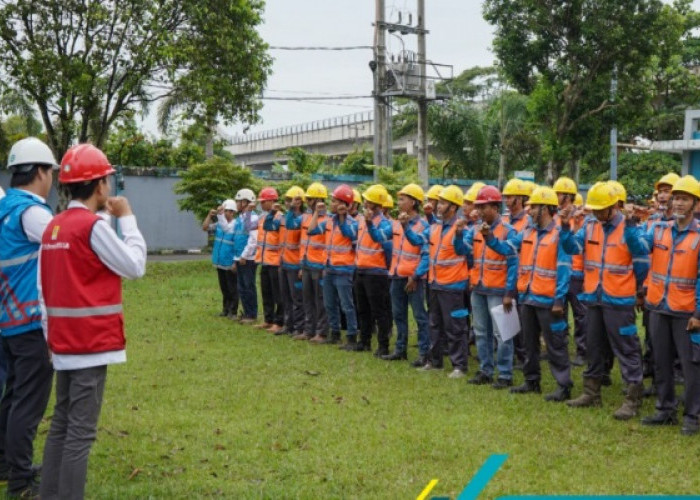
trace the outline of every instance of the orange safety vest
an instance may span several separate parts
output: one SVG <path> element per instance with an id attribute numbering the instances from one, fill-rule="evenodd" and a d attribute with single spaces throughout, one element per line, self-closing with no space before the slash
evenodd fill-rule
<path id="1" fill-rule="evenodd" d="M 580 254 L 572 255 L 572 267 L 571 265 L 572 272 L 578 272 L 583 273 L 584 267 L 584 257 Z M 569 224 L 572 232 L 575 233 L 580 230 L 583 225 L 585 221 L 585 216 L 582 215 L 571 219 Z M 559 214 L 555 214 L 554 219 L 557 226 L 561 228 L 561 222 Z"/>
<path id="2" fill-rule="evenodd" d="M 696 290 L 698 253 L 700 249 L 700 235 L 696 232 L 688 233 L 681 241 L 673 240 L 672 233 L 672 224 L 656 227 L 654 233 L 653 247 L 651 258 L 650 278 L 646 298 L 648 303 L 653 306 L 659 306 L 665 297 L 668 306 L 671 311 L 687 313 L 693 313 L 696 308 Z"/>
<path id="3" fill-rule="evenodd" d="M 420 261 L 421 247 L 412 245 L 405 235 L 403 227 L 397 220 L 393 224 L 393 240 L 392 261 L 390 270 L 390 274 L 402 277 L 413 277 Z M 416 218 L 416 220 L 410 229 L 417 233 L 421 232 L 423 225 L 420 218 Z"/>
<path id="4" fill-rule="evenodd" d="M 469 280 L 469 271 L 467 265 L 466 257 L 456 254 L 454 247 L 454 238 L 456 230 L 455 223 L 451 226 L 444 236 L 442 234 L 443 225 L 439 223 L 430 226 L 430 249 L 429 272 L 429 283 L 440 285 L 448 285 Z"/>
<path id="5" fill-rule="evenodd" d="M 584 254 L 584 273 L 583 294 L 595 294 L 601 282 L 604 293 L 615 298 L 627 298 L 636 296 L 636 282 L 633 270 L 633 257 L 624 239 L 624 232 L 625 224 L 622 220 L 611 233 L 606 235 L 600 222 L 591 220 L 587 223 L 586 228 Z"/>
<path id="6" fill-rule="evenodd" d="M 507 264 L 506 257 L 496 252 L 488 247 L 480 231 L 475 230 L 473 240 L 474 267 L 472 274 L 472 287 L 480 284 L 486 288 L 494 288 L 505 289 L 507 281 Z M 500 222 L 493 231 L 493 236 L 505 241 L 507 233 L 504 224 Z"/>
<path id="7" fill-rule="evenodd" d="M 281 244 L 280 231 L 265 231 L 263 227 L 266 217 L 260 217 L 258 225 L 257 238 L 257 247 L 255 261 L 256 263 L 271 266 L 280 266 Z M 281 220 L 281 214 L 277 213 L 273 220 Z"/>
<path id="8" fill-rule="evenodd" d="M 358 242 L 356 251 L 357 259 L 357 266 L 359 269 L 386 268 L 386 262 L 383 248 L 381 244 L 374 241 L 371 237 L 367 228 L 366 222 L 363 216 L 358 225 Z M 377 216 L 374 220 L 380 220 L 381 216 Z"/>
<path id="9" fill-rule="evenodd" d="M 327 261 L 327 254 L 326 235 L 322 233 L 314 236 L 309 236 L 308 232 L 312 216 L 310 213 L 305 213 L 302 217 L 300 244 L 303 250 L 304 257 L 308 262 L 318 264 L 325 265 Z M 323 215 L 318 217 L 318 224 L 328 219 L 327 216 Z"/>
<path id="10" fill-rule="evenodd" d="M 329 218 L 326 223 L 326 229 L 325 233 L 326 239 L 326 243 L 328 250 L 328 265 L 333 266 L 354 266 L 356 257 L 352 240 L 344 235 L 342 233 L 339 226 L 335 224 L 333 218 Z"/>
<path id="11" fill-rule="evenodd" d="M 281 262 L 289 265 L 296 266 L 300 265 L 300 246 L 301 228 L 297 229 L 286 229 L 286 216 L 281 220 L 280 231 L 280 237 L 282 242 L 283 250 L 281 254 Z"/>
<path id="12" fill-rule="evenodd" d="M 511 224 L 518 233 L 522 232 L 526 229 L 529 218 L 527 214 L 526 214 L 517 221 L 512 223 L 512 219 L 509 213 L 509 215 L 503 217 L 504 222 Z"/>
<path id="13" fill-rule="evenodd" d="M 524 232 L 520 253 L 518 277 L 517 285 L 519 293 L 523 294 L 528 293 L 555 299 L 556 291 L 558 246 L 560 231 L 559 227 L 555 225 L 551 231 L 543 237 L 539 239 L 537 229 L 530 227 Z"/>

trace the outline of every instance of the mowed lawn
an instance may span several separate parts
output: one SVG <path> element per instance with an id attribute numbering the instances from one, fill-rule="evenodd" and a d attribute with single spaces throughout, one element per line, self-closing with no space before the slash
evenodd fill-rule
<path id="1" fill-rule="evenodd" d="M 348 353 L 331 346 L 316 346 L 263 332 L 217 317 L 221 303 L 214 269 L 206 262 L 150 264 L 145 279 L 125 283 L 128 364 L 109 368 L 98 438 L 91 455 L 87 491 L 88 498 L 225 498 L 316 499 L 349 498 L 395 499 L 416 498 L 432 478 L 440 480 L 430 495 L 456 497 L 490 454 L 508 454 L 508 459 L 483 492 L 481 498 L 520 494 L 695 494 L 700 492 L 698 465 L 700 439 L 680 436 L 678 427 L 655 429 L 641 426 L 638 420 L 620 423 L 610 415 L 623 399 L 617 369 L 614 386 L 603 390 L 603 408 L 574 410 L 562 404 L 545 403 L 539 395 L 515 395 L 446 378 L 448 371 L 422 373 L 403 362 L 383 362 L 366 353 Z M 40 426 L 36 454 L 39 462 L 49 418 Z M 542 363 L 544 392 L 555 388 L 546 364 Z M 574 374 L 576 396 L 581 390 L 581 367 Z M 653 401 L 644 401 L 644 413 L 653 411 Z M 470 375 L 478 367 L 471 358 Z M 416 357 L 413 346 L 408 359 Z M 516 384 L 523 376 L 516 371 Z"/>

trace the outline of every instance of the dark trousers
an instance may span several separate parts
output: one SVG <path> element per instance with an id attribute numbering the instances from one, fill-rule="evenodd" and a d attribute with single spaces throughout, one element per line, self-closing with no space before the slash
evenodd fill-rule
<path id="1" fill-rule="evenodd" d="M 388 349 L 392 323 L 389 284 L 389 279 L 387 275 L 377 275 L 358 272 L 355 281 L 355 289 L 357 301 L 357 315 L 360 333 L 360 342 L 367 346 L 371 345 L 372 332 L 376 322 L 378 343 L 379 349 Z"/>
<path id="2" fill-rule="evenodd" d="M 429 329 L 431 341 L 430 356 L 433 365 L 437 367 L 443 367 L 444 343 L 447 343 L 449 357 L 454 369 L 467 370 L 467 325 L 464 303 L 463 291 L 455 291 L 437 290 L 431 287 L 429 305 Z"/>
<path id="3" fill-rule="evenodd" d="M 21 334 L 2 338 L 3 347 L 7 356 L 8 370 L 5 392 L 0 403 L 0 464 L 9 466 L 8 491 L 13 492 L 23 489 L 32 477 L 33 442 L 37 429 L 46 409 L 50 395 L 53 370 L 49 358 L 49 351 L 41 328 Z"/>
<path id="4" fill-rule="evenodd" d="M 586 342 L 587 320 L 586 315 L 587 307 L 578 299 L 577 295 L 582 292 L 583 286 L 583 279 L 576 278 L 572 278 L 569 285 L 569 291 L 566 296 L 567 306 L 571 305 L 574 322 L 574 340 L 576 347 L 576 353 L 585 359 L 586 356 Z M 565 310 L 565 318 L 568 318 L 568 306 Z"/>
<path id="5" fill-rule="evenodd" d="M 223 299 L 223 312 L 227 314 L 237 315 L 239 302 L 237 279 L 236 274 L 231 270 L 226 270 L 218 268 L 217 267 L 218 279 Z"/>
<path id="6" fill-rule="evenodd" d="M 299 269 L 289 269 L 282 267 L 280 269 L 280 286 L 282 294 L 283 307 L 285 318 L 285 328 L 288 333 L 302 332 L 304 325 L 304 317 L 302 287 L 302 282 L 299 277 Z"/>
<path id="7" fill-rule="evenodd" d="M 84 498 L 84 493 L 90 449 L 97 436 L 97 426 L 102 403 L 107 369 L 106 365 L 75 370 L 57 371 L 56 382 L 56 400 L 53 417 L 45 445 L 40 490 L 41 498 L 45 500 L 80 500 Z"/>
<path id="8" fill-rule="evenodd" d="M 652 311 L 650 315 L 650 327 L 653 338 L 654 378 L 657 390 L 657 399 L 656 408 L 663 412 L 675 412 L 677 405 L 674 376 L 674 362 L 677 354 L 680 360 L 685 381 L 684 417 L 695 420 L 700 416 L 700 338 L 686 331 L 688 318 L 677 317 Z"/>
<path id="9" fill-rule="evenodd" d="M 284 326 L 284 311 L 281 293 L 279 266 L 274 266 L 262 265 L 260 274 L 261 292 L 263 304 L 264 320 L 266 323 Z"/>
<path id="10" fill-rule="evenodd" d="M 323 270 L 302 269 L 302 286 L 304 317 L 305 318 L 303 331 L 308 335 L 318 335 L 327 336 L 328 332 L 328 321 L 323 296 Z"/>
<path id="11" fill-rule="evenodd" d="M 559 385 L 569 387 L 573 385 L 570 374 L 570 364 L 568 350 L 568 325 L 564 317 L 555 319 L 550 309 L 525 304 L 519 307 L 523 338 L 526 349 L 526 356 L 523 371 L 524 376 L 526 380 L 537 381 L 541 380 L 540 365 L 540 332 L 543 336 L 546 345 L 548 361 L 552 375 Z"/>
<path id="12" fill-rule="evenodd" d="M 641 349 L 637 331 L 634 306 L 613 308 L 597 306 L 588 306 L 587 311 L 588 326 L 587 335 L 587 357 L 588 365 L 583 374 L 584 378 L 600 379 L 609 372 L 611 353 L 618 359 L 623 380 L 628 384 L 642 383 Z"/>
<path id="13" fill-rule="evenodd" d="M 257 318 L 258 306 L 256 284 L 256 268 L 257 264 L 252 260 L 242 260 L 237 263 L 237 275 L 238 283 L 237 283 L 240 300 L 243 306 L 244 317 L 253 319 Z"/>

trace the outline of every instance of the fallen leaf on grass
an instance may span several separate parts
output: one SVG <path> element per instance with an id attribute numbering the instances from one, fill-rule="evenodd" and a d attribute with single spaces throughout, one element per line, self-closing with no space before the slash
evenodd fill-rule
<path id="1" fill-rule="evenodd" d="M 141 471 L 141 469 L 139 468 L 134 468 L 130 475 L 129 474 L 128 480 L 131 480 L 135 478 Z"/>
<path id="2" fill-rule="evenodd" d="M 215 444 L 214 449 L 219 451 L 227 449 L 223 446 L 224 445 L 219 444 Z"/>
<path id="3" fill-rule="evenodd" d="M 370 401 L 366 396 L 362 395 L 362 399 L 368 404 L 370 404 Z"/>
<path id="4" fill-rule="evenodd" d="M 310 376 L 316 376 L 320 375 L 320 372 L 318 371 L 309 370 L 305 370 L 304 373 Z"/>
<path id="5" fill-rule="evenodd" d="M 334 398 L 335 402 L 338 404 L 342 403 L 344 400 L 345 399 L 341 396 L 338 396 Z"/>

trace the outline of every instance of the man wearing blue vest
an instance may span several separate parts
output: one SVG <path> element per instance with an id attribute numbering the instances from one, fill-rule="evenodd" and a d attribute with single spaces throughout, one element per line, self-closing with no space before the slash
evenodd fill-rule
<path id="1" fill-rule="evenodd" d="M 237 284 L 239 296 L 243 307 L 243 317 L 240 322 L 244 324 L 251 324 L 256 321 L 258 308 L 256 284 L 256 266 L 255 258 L 257 247 L 257 234 L 259 217 L 255 210 L 256 196 L 252 190 L 245 188 L 236 193 L 235 200 L 239 217 L 233 222 L 233 238 L 234 252 L 233 259 L 236 264 Z"/>
<path id="2" fill-rule="evenodd" d="M 47 346 L 42 329 L 37 279 L 38 258 L 42 234 L 54 215 L 46 202 L 52 183 L 52 169 L 58 165 L 49 147 L 38 139 L 30 137 L 16 142 L 10 151 L 8 166 L 12 173 L 11 188 L 0 202 L 0 325 L 3 348 L 8 358 L 8 374 L 5 393 L 0 404 L 0 478 L 8 479 L 8 498 L 31 498 L 38 493 L 37 470 L 32 467 L 33 442 L 38 426 L 47 406 L 51 388 L 52 370 Z"/>
<path id="3" fill-rule="evenodd" d="M 235 272 L 233 238 L 233 230 L 234 216 L 237 209 L 235 200 L 227 199 L 216 209 L 211 209 L 203 223 L 202 229 L 207 232 L 214 231 L 214 242 L 212 252 L 212 263 L 217 269 L 218 279 L 223 301 L 223 307 L 220 316 L 236 320 L 239 302 L 237 279 Z"/>

